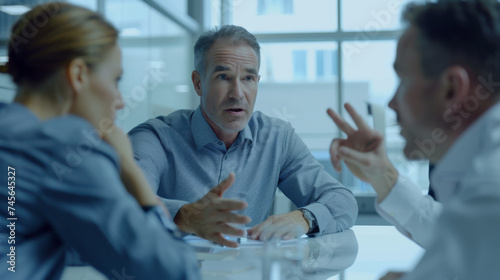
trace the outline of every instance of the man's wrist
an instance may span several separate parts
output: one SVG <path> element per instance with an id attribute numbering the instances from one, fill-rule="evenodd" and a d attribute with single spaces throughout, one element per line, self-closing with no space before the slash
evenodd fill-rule
<path id="1" fill-rule="evenodd" d="M 189 222 L 187 220 L 189 217 L 189 212 L 190 212 L 189 208 L 190 204 L 184 204 L 179 210 L 175 216 L 173 220 L 174 222 L 181 231 L 188 233 L 194 233 L 194 231 L 188 226 Z"/>
<path id="2" fill-rule="evenodd" d="M 372 182 L 371 183 L 377 194 L 377 200 L 379 203 L 383 201 L 391 191 L 394 186 L 396 183 L 399 177 L 399 172 L 392 166 L 385 170 L 387 171 L 381 173 L 382 176 L 378 178 Z"/>

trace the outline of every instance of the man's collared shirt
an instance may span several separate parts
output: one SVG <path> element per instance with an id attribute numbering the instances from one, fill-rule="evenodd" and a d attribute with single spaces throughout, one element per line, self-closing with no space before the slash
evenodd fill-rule
<path id="1" fill-rule="evenodd" d="M 357 204 L 351 192 L 344 187 L 324 170 L 322 166 L 313 156 L 288 122 L 269 117 L 260 112 L 254 112 L 249 122 L 239 134 L 234 143 L 227 150 L 223 141 L 219 140 L 203 116 L 200 107 L 195 110 L 179 110 L 167 116 L 161 116 L 139 125 L 129 133 L 134 149 L 135 158 L 145 173 L 150 183 L 174 216 L 184 204 L 194 202 L 200 199 L 212 188 L 228 177 L 231 172 L 235 172 L 236 178 L 234 185 L 222 196 L 246 201 L 249 205 L 244 214 L 250 216 L 253 221 L 246 226 L 252 226 L 265 220 L 272 211 L 271 207 L 278 187 L 297 207 L 305 208 L 311 211 L 317 220 L 320 234 L 341 231 L 352 226 L 357 215 Z"/>
<path id="2" fill-rule="evenodd" d="M 407 178 L 400 175 L 393 188 L 383 201 L 375 203 L 375 208 L 380 215 L 394 225 L 403 234 L 417 243 L 424 248 L 427 248 L 429 240 L 432 239 L 432 228 L 435 224 L 442 210 L 442 204 L 436 201 L 429 195 L 423 195 L 420 187 Z"/>
<path id="3" fill-rule="evenodd" d="M 432 238 L 422 259 L 414 271 L 403 279 L 407 280 L 420 279 L 437 280 L 448 279 L 452 280 L 473 279 L 497 279 L 500 274 L 500 268 L 498 261 L 500 257 L 500 141 L 500 102 L 491 108 L 470 126 L 456 141 L 437 165 L 431 177 L 431 182 L 435 189 L 437 197 L 443 204 L 442 214 L 437 220 L 431 234 Z"/>

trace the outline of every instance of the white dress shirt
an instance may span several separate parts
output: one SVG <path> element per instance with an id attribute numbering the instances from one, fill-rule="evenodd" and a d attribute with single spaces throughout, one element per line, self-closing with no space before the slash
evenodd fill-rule
<path id="1" fill-rule="evenodd" d="M 406 276 L 404 280 L 438 279 L 443 280 L 498 279 L 500 275 L 500 103 L 494 106 L 483 115 L 462 134 L 439 162 L 431 177 L 432 184 L 435 188 L 436 194 L 443 206 L 441 212 L 429 234 L 421 234 L 425 229 L 415 230 L 415 226 L 431 225 L 440 210 L 438 204 L 425 196 L 413 194 L 416 198 L 396 211 L 404 212 L 410 207 L 409 215 L 396 215 L 406 231 L 410 233 L 417 240 L 422 237 L 426 252 L 414 271 Z M 395 188 L 396 193 L 403 188 Z M 415 225 L 409 225 L 409 221 L 413 221 Z M 391 211 L 389 206 L 386 211 Z M 423 218 L 419 222 L 418 217 Z"/>
<path id="2" fill-rule="evenodd" d="M 380 215 L 394 225 L 402 233 L 426 249 L 431 236 L 430 234 L 433 227 L 442 210 L 442 204 L 434 200 L 431 196 L 422 194 L 421 188 L 406 177 L 400 176 L 395 185 L 383 201 L 375 204 L 375 208 Z"/>

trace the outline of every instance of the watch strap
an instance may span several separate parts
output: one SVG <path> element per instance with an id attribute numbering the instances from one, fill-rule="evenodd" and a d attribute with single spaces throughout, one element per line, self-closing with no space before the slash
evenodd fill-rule
<path id="1" fill-rule="evenodd" d="M 310 233 L 316 231 L 317 227 L 317 221 L 313 213 L 309 210 L 304 208 L 300 208 L 299 211 L 301 211 L 304 217 L 308 223 L 309 225 L 309 231 L 306 233 Z"/>

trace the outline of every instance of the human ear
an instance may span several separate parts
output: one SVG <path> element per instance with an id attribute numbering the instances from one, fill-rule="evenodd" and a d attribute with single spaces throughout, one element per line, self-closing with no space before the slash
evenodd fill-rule
<path id="1" fill-rule="evenodd" d="M 69 64 L 66 69 L 66 75 L 69 85 L 72 90 L 73 94 L 80 94 L 84 89 L 87 86 L 89 70 L 87 64 L 81 58 L 77 58 L 72 60 Z"/>
<path id="2" fill-rule="evenodd" d="M 462 104 L 465 100 L 469 93 L 470 89 L 470 82 L 471 82 L 469 73 L 464 67 L 460 66 L 451 66 L 445 70 L 441 76 L 441 82 L 445 91 L 443 92 L 442 96 L 442 100 L 446 104 L 452 106 L 455 104 Z"/>
<path id="3" fill-rule="evenodd" d="M 202 97 L 201 80 L 201 76 L 199 72 L 195 70 L 192 73 L 192 82 L 195 90 L 198 96 Z"/>

